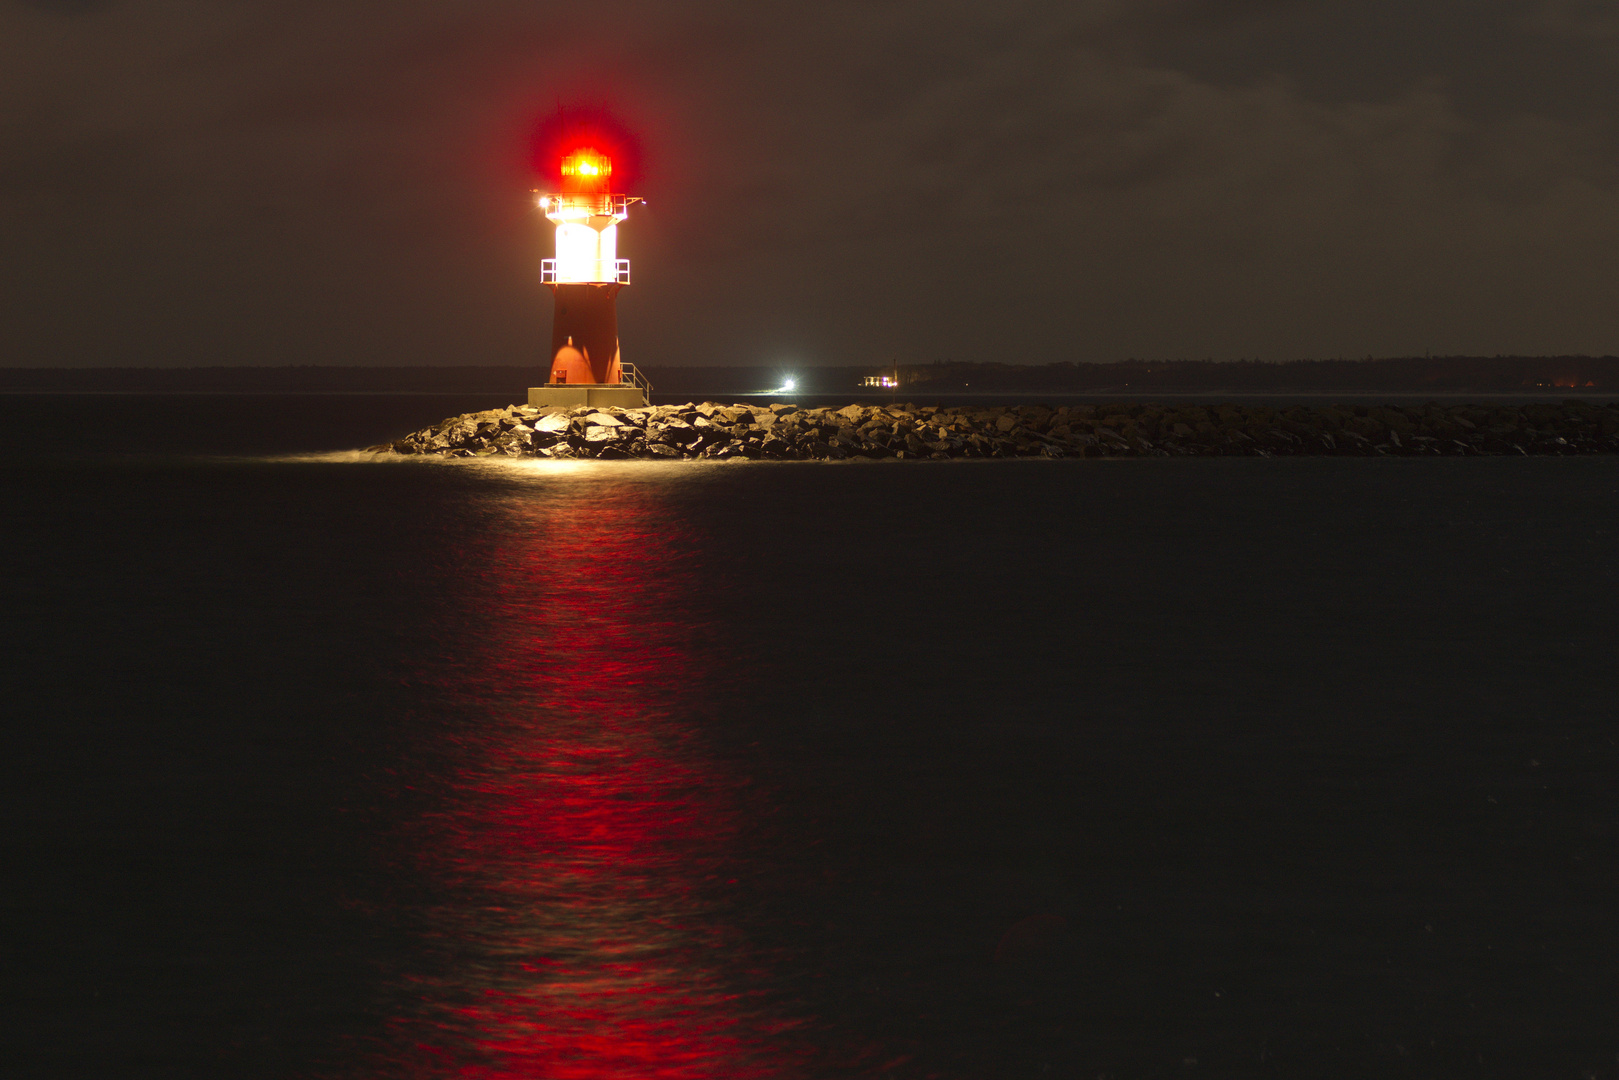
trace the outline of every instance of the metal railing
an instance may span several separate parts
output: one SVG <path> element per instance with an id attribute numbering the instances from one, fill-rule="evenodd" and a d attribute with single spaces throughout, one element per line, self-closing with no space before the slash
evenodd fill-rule
<path id="1" fill-rule="evenodd" d="M 564 193 L 560 194 L 538 194 L 537 204 L 548 219 L 559 222 L 588 220 L 593 217 L 609 217 L 614 223 L 626 219 L 628 205 L 643 201 L 640 197 L 605 194 Z"/>
<path id="2" fill-rule="evenodd" d="M 621 362 L 621 382 L 626 385 L 630 385 L 638 387 L 649 402 L 653 389 L 650 383 L 635 365 Z"/>
<path id="3" fill-rule="evenodd" d="M 557 274 L 557 259 L 553 258 L 542 259 L 541 276 L 541 284 L 578 283 L 614 283 L 626 285 L 631 283 L 630 259 L 614 259 L 610 275 L 600 274 L 607 264 L 607 260 L 600 260 L 595 264 L 599 275 L 594 279 L 559 281 Z"/>

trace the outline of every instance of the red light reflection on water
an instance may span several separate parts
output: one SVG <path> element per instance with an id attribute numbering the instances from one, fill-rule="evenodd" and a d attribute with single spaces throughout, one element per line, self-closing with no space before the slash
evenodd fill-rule
<path id="1" fill-rule="evenodd" d="M 446 790 L 410 840 L 430 898 L 420 913 L 436 959 L 404 980 L 402 1013 L 393 1022 L 385 1072 L 414 1076 L 593 1078 L 779 1077 L 798 1072 L 782 1041 L 795 1025 L 738 975 L 743 943 L 725 926 L 724 889 L 736 829 L 738 781 L 704 753 L 687 708 L 709 676 L 687 644 L 695 634 L 682 564 L 692 547 L 660 509 L 656 487 L 616 483 L 587 474 L 528 496 L 515 494 L 498 508 L 500 538 L 489 556 L 474 638 L 453 660 L 442 691 L 476 705 L 445 748 Z"/>

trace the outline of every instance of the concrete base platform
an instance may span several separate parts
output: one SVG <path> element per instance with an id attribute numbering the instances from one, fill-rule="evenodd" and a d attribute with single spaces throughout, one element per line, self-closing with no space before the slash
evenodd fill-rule
<path id="1" fill-rule="evenodd" d="M 576 407 L 580 406 L 638 408 L 648 405 L 644 392 L 637 386 L 621 384 L 570 384 L 553 384 L 528 388 L 528 405 L 535 407 Z"/>

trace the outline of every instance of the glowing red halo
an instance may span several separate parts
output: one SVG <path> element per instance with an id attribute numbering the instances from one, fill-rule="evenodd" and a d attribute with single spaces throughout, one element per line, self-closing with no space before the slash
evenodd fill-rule
<path id="1" fill-rule="evenodd" d="M 605 110 L 589 107 L 568 106 L 536 121 L 531 131 L 528 162 L 538 188 L 554 189 L 566 181 L 581 179 L 577 173 L 569 174 L 564 171 L 564 162 L 588 151 L 610 164 L 611 173 L 601 178 L 608 181 L 615 192 L 629 192 L 640 177 L 640 141 L 623 123 Z"/>

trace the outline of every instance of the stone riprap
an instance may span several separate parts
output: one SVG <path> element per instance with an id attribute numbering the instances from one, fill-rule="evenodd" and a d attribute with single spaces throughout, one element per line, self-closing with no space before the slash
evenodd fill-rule
<path id="1" fill-rule="evenodd" d="M 836 460 L 850 458 L 948 459 L 957 458 L 1164 456 L 1583 454 L 1619 452 L 1619 406 L 1569 401 L 1561 404 L 1291 407 L 1124 404 L 1064 406 L 942 407 L 852 405 L 836 409 L 706 403 L 638 408 L 538 408 L 518 406 L 460 415 L 370 450 L 379 453 L 456 457 L 501 456 L 527 458 Z"/>

